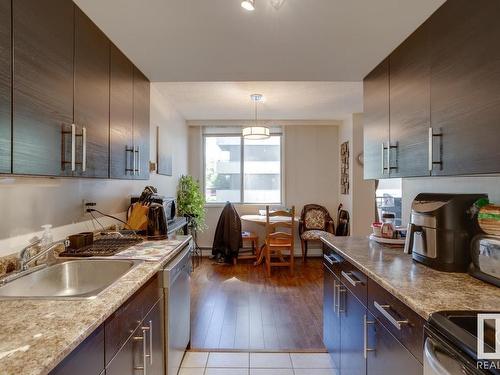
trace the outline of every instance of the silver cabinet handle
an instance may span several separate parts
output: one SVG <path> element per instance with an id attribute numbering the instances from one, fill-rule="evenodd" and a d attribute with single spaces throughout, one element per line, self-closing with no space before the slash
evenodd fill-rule
<path id="1" fill-rule="evenodd" d="M 442 137 L 443 135 L 442 133 L 434 134 L 433 129 L 432 127 L 429 127 L 428 134 L 428 168 L 429 172 L 432 172 L 434 164 L 435 165 L 441 165 L 443 161 L 434 162 L 433 158 L 434 154 L 433 149 L 433 143 L 434 137 Z"/>
<path id="2" fill-rule="evenodd" d="M 389 308 L 390 310 L 390 305 L 381 305 L 376 301 L 374 301 L 374 307 L 392 324 L 396 329 L 401 330 L 402 326 L 402 325 L 409 324 L 409 323 L 408 319 L 402 320 L 396 320 L 388 311 Z"/>
<path id="3" fill-rule="evenodd" d="M 338 297 L 337 295 L 338 301 L 338 306 L 337 315 L 339 318 L 341 313 L 345 313 L 345 307 L 344 309 L 341 305 L 341 293 L 345 293 L 346 291 L 346 290 L 342 285 L 340 282 L 337 288 L 338 288 Z"/>
<path id="4" fill-rule="evenodd" d="M 153 363 L 153 325 L 152 320 L 149 320 L 149 344 L 150 348 L 149 351 L 149 355 L 150 365 L 154 364 Z"/>
<path id="5" fill-rule="evenodd" d="M 73 124 L 71 124 L 71 170 L 74 171 L 76 170 L 76 126 L 73 122 Z"/>
<path id="6" fill-rule="evenodd" d="M 382 141 L 381 148 L 381 172 L 383 176 L 385 173 L 385 146 L 383 142 Z"/>
<path id="7" fill-rule="evenodd" d="M 86 171 L 87 153 L 87 131 L 86 127 L 83 127 L 82 130 L 82 171 L 84 172 Z"/>
<path id="8" fill-rule="evenodd" d="M 325 254 L 324 254 L 323 258 L 330 264 L 332 265 L 337 264 L 341 263 L 336 259 L 333 259 Z"/>
<path id="9" fill-rule="evenodd" d="M 125 174 L 129 173 L 133 174 L 134 172 L 134 166 L 133 164 L 131 169 L 129 166 L 130 158 L 129 153 L 132 153 L 133 156 L 135 156 L 133 146 L 132 148 L 127 145 L 125 147 L 125 158 L 126 156 L 125 165 Z"/>
<path id="10" fill-rule="evenodd" d="M 389 174 L 391 170 L 397 170 L 398 168 L 398 158 L 394 159 L 396 160 L 396 162 L 395 166 L 392 166 L 391 161 L 391 154 L 392 150 L 396 150 L 397 152 L 398 147 L 398 143 L 394 144 L 396 145 L 392 145 L 389 142 L 387 150 L 388 158 L 388 166 Z"/>
<path id="11" fill-rule="evenodd" d="M 333 312 L 335 313 L 337 308 L 336 299 L 336 293 L 337 285 L 336 285 L 337 283 L 335 279 L 333 281 L 334 294 L 333 292 Z"/>
<path id="12" fill-rule="evenodd" d="M 133 170 L 132 174 L 135 175 L 136 175 L 137 164 L 136 163 L 136 147 L 134 144 L 132 148 L 133 158 Z"/>
<path id="13" fill-rule="evenodd" d="M 347 272 L 341 271 L 341 274 L 351 285 L 355 287 L 359 284 L 363 284 L 362 280 L 354 279 L 355 277 L 353 273 L 351 272 Z"/>
<path id="14" fill-rule="evenodd" d="M 367 315 L 365 314 L 363 318 L 364 318 L 364 323 L 363 321 L 364 327 L 364 358 L 367 359 L 367 353 L 369 352 L 373 352 L 376 350 L 373 348 L 368 348 L 368 335 L 367 328 L 368 330 L 368 325 L 374 324 L 376 322 L 367 320 Z"/>
<path id="15" fill-rule="evenodd" d="M 142 331 L 142 336 L 137 336 L 133 337 L 133 340 L 138 341 L 142 341 L 143 353 L 143 366 L 136 366 L 135 365 L 134 370 L 138 370 L 143 371 L 143 375 L 147 375 L 147 360 L 149 356 L 150 358 L 150 354 L 147 354 L 147 340 L 146 336 L 148 331 L 150 331 L 150 327 L 141 327 Z"/>
<path id="16" fill-rule="evenodd" d="M 137 166 L 137 175 L 140 175 L 141 173 L 141 155 L 140 146 L 137 146 L 137 161 L 138 159 Z"/>

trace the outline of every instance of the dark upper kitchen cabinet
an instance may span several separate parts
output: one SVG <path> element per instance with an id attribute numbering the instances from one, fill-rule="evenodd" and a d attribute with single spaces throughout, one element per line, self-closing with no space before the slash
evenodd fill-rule
<path id="1" fill-rule="evenodd" d="M 110 159 L 110 178 L 130 179 L 133 175 L 132 165 L 133 159 L 132 149 L 133 143 L 133 109 L 134 87 L 133 81 L 134 71 L 134 66 L 126 56 L 115 46 L 111 44 L 110 63 Z"/>
<path id="2" fill-rule="evenodd" d="M 497 45 L 500 35 L 500 24 L 497 19 L 500 12 L 500 2 L 496 0 L 452 0 L 445 3 L 431 18 L 431 61 L 432 65 L 431 80 L 431 113 L 433 132 L 443 135 L 434 139 L 433 146 L 434 162 L 443 163 L 434 165 L 432 175 L 449 175 L 500 172 L 500 134 L 499 130 L 500 116 L 500 50 Z"/>
<path id="3" fill-rule="evenodd" d="M 404 177 L 439 175 L 445 176 L 492 173 L 500 173 L 500 156 L 498 124 L 500 120 L 500 51 L 497 47 L 500 36 L 500 25 L 496 17 L 500 12 L 500 3 L 496 0 L 448 0 L 386 59 L 364 79 L 365 121 L 365 148 L 364 152 L 365 168 L 365 178 Z M 390 148 L 382 151 L 381 142 L 390 142 Z"/>
<path id="4" fill-rule="evenodd" d="M 375 179 L 388 177 L 389 173 L 387 155 L 389 139 L 389 61 L 387 58 L 373 70 L 364 80 L 364 179 Z"/>
<path id="5" fill-rule="evenodd" d="M 63 131 L 73 123 L 73 69 L 74 47 L 74 4 L 69 0 L 17 0 L 12 2 L 14 71 L 13 84 L 13 173 L 20 174 L 50 175 L 55 176 L 72 174 L 71 169 L 68 165 L 63 166 Z"/>
<path id="6" fill-rule="evenodd" d="M 429 23 L 425 23 L 390 55 L 390 142 L 393 147 L 389 150 L 391 167 L 390 177 L 429 176 L 428 155 L 428 142 L 430 122 L 430 74 Z"/>
<path id="7" fill-rule="evenodd" d="M 74 71 L 74 122 L 78 136 L 76 140 L 76 174 L 80 176 L 108 178 L 109 134 L 109 76 L 110 42 L 104 34 L 79 8 L 75 6 L 75 48 Z"/>
<path id="8" fill-rule="evenodd" d="M 11 171 L 11 82 L 11 4 L 11 0 L 0 0 L 0 173 L 10 173 Z"/>
<path id="9" fill-rule="evenodd" d="M 133 104 L 134 112 L 133 119 L 134 127 L 133 131 L 134 147 L 134 160 L 135 178 L 140 179 L 149 179 L 149 162 L 150 128 L 150 81 L 136 68 L 134 68 L 134 100 Z"/>

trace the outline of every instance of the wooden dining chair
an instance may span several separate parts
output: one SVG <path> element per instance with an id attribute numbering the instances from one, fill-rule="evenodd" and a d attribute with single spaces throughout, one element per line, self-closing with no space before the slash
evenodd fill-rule
<path id="1" fill-rule="evenodd" d="M 290 211 L 281 210 L 270 212 L 269 206 L 266 206 L 266 223 L 265 254 L 265 260 L 267 276 L 270 277 L 271 273 L 271 267 L 289 267 L 291 275 L 293 275 L 294 269 L 294 246 L 295 224 L 295 208 L 293 205 Z M 274 217 L 281 217 L 290 218 L 290 220 L 276 221 L 271 219 Z M 288 232 L 281 231 L 282 228 L 289 228 Z"/>

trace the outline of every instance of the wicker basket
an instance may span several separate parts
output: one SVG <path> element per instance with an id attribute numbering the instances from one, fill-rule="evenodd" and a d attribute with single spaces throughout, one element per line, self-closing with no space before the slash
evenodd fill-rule
<path id="1" fill-rule="evenodd" d="M 495 205 L 490 204 L 482 207 L 481 208 L 478 215 L 478 223 L 481 229 L 486 233 L 492 235 L 500 236 L 500 205 Z"/>

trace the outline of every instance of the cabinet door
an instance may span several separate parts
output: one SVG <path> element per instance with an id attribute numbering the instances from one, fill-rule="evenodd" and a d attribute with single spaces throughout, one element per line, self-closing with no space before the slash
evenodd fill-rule
<path id="1" fill-rule="evenodd" d="M 133 333 L 113 358 L 106 368 L 106 375 L 134 375 L 138 373 L 142 373 L 142 371 L 145 361 L 144 351 L 147 350 L 148 345 L 147 332 L 141 324 Z"/>
<path id="2" fill-rule="evenodd" d="M 54 369 L 50 373 L 50 375 L 101 375 L 104 369 L 104 326 L 101 325 L 75 349 Z"/>
<path id="3" fill-rule="evenodd" d="M 78 163 L 78 175 L 90 177 L 108 178 L 109 140 L 109 40 L 99 29 L 79 8 L 75 7 L 75 49 L 74 98 L 74 122 L 78 131 L 87 136 L 77 137 L 82 142 L 77 142 L 78 148 L 76 159 Z"/>
<path id="4" fill-rule="evenodd" d="M 341 285 L 339 294 L 340 296 L 339 305 L 341 317 L 341 349 L 340 372 L 343 375 L 364 375 L 366 372 L 366 361 L 364 357 L 364 322 L 366 309 L 362 303 L 347 289 Z"/>
<path id="5" fill-rule="evenodd" d="M 372 323 L 367 326 L 368 335 L 367 348 L 371 350 L 367 352 L 367 375 L 373 375 L 400 374 L 411 375 L 422 375 L 423 371 L 422 364 L 372 315 L 368 313 L 368 321 Z"/>
<path id="6" fill-rule="evenodd" d="M 377 66 L 364 80 L 364 179 L 372 179 L 385 178 L 389 177 L 389 170 L 387 164 L 387 154 L 383 146 L 387 146 L 389 141 L 389 60 L 385 59 L 382 63 Z"/>
<path id="7" fill-rule="evenodd" d="M 131 151 L 133 143 L 133 73 L 134 69 L 133 65 L 127 57 L 115 46 L 111 44 L 110 92 L 110 178 L 130 179 L 133 177 L 132 172 L 132 159 L 133 155 Z"/>
<path id="8" fill-rule="evenodd" d="M 500 50 L 497 45 L 500 35 L 500 24 L 497 19 L 500 12 L 500 2 L 495 0 L 453 0 L 445 3 L 431 18 L 431 111 L 432 126 L 435 133 L 442 133 L 442 137 L 435 137 L 434 146 L 434 161 L 442 162 L 442 168 L 435 164 L 432 175 L 449 175 L 500 172 L 500 134 L 498 126 L 500 119 Z"/>
<path id="9" fill-rule="evenodd" d="M 149 328 L 148 335 L 148 351 L 149 355 L 147 363 L 147 373 L 158 375 L 164 374 L 164 346 L 163 337 L 164 327 L 162 318 L 164 310 L 163 303 L 163 299 L 160 300 L 144 319 L 143 325 Z M 150 334 L 152 338 L 149 338 Z"/>
<path id="10" fill-rule="evenodd" d="M 148 79 L 136 68 L 134 68 L 134 144 L 136 148 L 136 173 L 135 177 L 138 179 L 149 179 L 149 162 L 150 128 L 150 84 Z"/>
<path id="11" fill-rule="evenodd" d="M 0 0 L 0 173 L 11 173 L 11 56 L 11 0 Z"/>
<path id="12" fill-rule="evenodd" d="M 390 165 L 396 168 L 390 170 L 391 177 L 402 177 L 425 176 L 430 174 L 428 163 L 428 141 L 430 122 L 430 59 L 429 22 L 425 23 L 398 47 L 390 56 L 390 142 L 393 147 L 390 151 Z"/>
<path id="13" fill-rule="evenodd" d="M 334 363 L 339 369 L 340 365 L 340 343 L 341 345 L 340 318 L 339 313 L 337 310 L 337 289 L 340 284 L 337 278 L 328 267 L 324 266 L 324 281 L 323 316 L 323 338 L 324 344 Z"/>
<path id="14" fill-rule="evenodd" d="M 73 78 L 74 32 L 74 4 L 69 0 L 17 0 L 13 2 L 13 50 L 14 56 L 13 101 L 14 105 L 13 120 L 13 173 L 20 174 L 51 175 L 72 175 L 70 164 L 62 166 L 62 130 L 73 122 Z"/>

